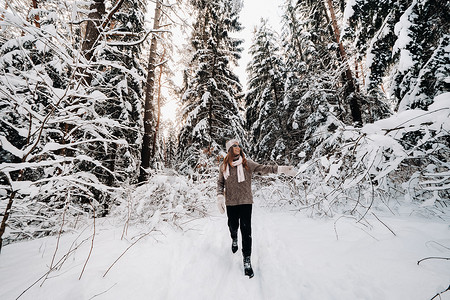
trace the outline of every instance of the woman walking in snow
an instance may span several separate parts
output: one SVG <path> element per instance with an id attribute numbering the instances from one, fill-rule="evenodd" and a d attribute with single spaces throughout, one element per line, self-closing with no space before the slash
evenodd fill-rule
<path id="1" fill-rule="evenodd" d="M 262 174 L 275 173 L 293 176 L 297 173 L 292 166 L 279 166 L 261 165 L 249 159 L 246 159 L 238 140 L 233 139 L 226 142 L 226 146 L 227 154 L 219 168 L 219 176 L 217 184 L 217 204 L 220 212 L 223 214 L 226 209 L 228 220 L 228 225 L 232 240 L 232 244 L 231 249 L 234 254 L 238 249 L 238 229 L 240 228 L 242 239 L 242 247 L 245 275 L 252 279 L 254 273 L 251 264 L 251 250 L 252 246 L 251 227 L 251 219 L 253 198 L 251 190 L 251 184 L 252 174 L 256 172 Z"/>

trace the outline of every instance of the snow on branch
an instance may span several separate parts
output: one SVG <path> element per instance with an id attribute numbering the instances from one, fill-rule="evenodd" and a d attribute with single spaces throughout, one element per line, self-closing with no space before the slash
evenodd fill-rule
<path id="1" fill-rule="evenodd" d="M 414 202 L 417 207 L 432 214 L 438 213 L 450 204 L 450 165 L 448 161 L 450 130 L 450 92 L 436 97 L 428 112 L 420 109 L 403 111 L 392 116 L 364 126 L 360 129 L 342 125 L 333 133 L 322 133 L 318 144 L 309 160 L 297 166 L 301 172 L 297 177 L 281 185 L 278 178 L 269 180 L 270 186 L 260 188 L 257 193 L 271 205 L 273 197 L 274 205 L 280 205 L 280 199 L 286 205 L 292 206 L 297 210 L 306 210 L 314 214 L 332 216 L 339 214 L 358 215 L 357 221 L 363 219 L 372 208 L 385 209 L 393 213 L 395 206 L 399 205 L 398 199 L 408 203 Z"/>

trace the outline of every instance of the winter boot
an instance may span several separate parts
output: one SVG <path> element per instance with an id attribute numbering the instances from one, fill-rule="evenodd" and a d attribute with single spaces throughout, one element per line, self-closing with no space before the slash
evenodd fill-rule
<path id="1" fill-rule="evenodd" d="M 232 244 L 231 248 L 233 253 L 235 253 L 238 249 L 238 242 L 237 238 L 232 240 Z"/>
<path id="2" fill-rule="evenodd" d="M 244 272 L 247 277 L 248 275 L 250 279 L 251 278 L 254 276 L 254 273 L 251 265 L 250 256 L 245 256 L 243 262 L 244 260 Z"/>

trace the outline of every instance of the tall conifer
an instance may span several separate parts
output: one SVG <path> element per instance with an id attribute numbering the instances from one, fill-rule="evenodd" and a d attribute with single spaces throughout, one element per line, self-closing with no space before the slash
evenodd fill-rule
<path id="1" fill-rule="evenodd" d="M 246 97 L 246 117 L 247 127 L 250 131 L 253 157 L 261 161 L 272 161 L 285 162 L 289 155 L 287 145 L 288 137 L 290 133 L 286 130 L 286 121 L 284 117 L 284 93 L 285 71 L 284 62 L 280 54 L 280 50 L 277 44 L 278 38 L 273 30 L 268 27 L 267 20 L 262 19 L 259 27 L 255 28 L 253 43 L 250 48 L 250 52 L 252 59 L 248 65 L 247 72 L 249 77 L 248 90 Z"/>
<path id="2" fill-rule="evenodd" d="M 182 126 L 179 138 L 179 153 L 180 169 L 188 170 L 199 165 L 200 153 L 217 154 L 223 149 L 226 139 L 237 138 L 245 145 L 245 133 L 243 127 L 243 121 L 240 115 L 239 100 L 241 96 L 242 88 L 238 78 L 231 69 L 231 64 L 236 64 L 242 50 L 239 46 L 243 41 L 232 37 L 233 32 L 237 32 L 241 29 L 238 18 L 242 5 L 242 1 L 232 1 L 192 0 L 191 4 L 195 14 L 191 42 L 194 52 L 189 68 L 186 72 L 185 92 L 182 98 Z"/>

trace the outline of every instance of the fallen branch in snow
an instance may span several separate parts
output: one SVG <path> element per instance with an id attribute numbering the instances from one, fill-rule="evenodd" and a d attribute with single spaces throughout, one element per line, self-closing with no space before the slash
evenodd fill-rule
<path id="1" fill-rule="evenodd" d="M 392 230 L 383 222 L 372 212 L 372 215 L 375 216 L 376 219 L 381 223 L 390 231 L 391 231 L 391 233 L 395 236 L 397 235 L 392 231 L 394 230 Z"/>
<path id="2" fill-rule="evenodd" d="M 68 204 L 68 200 L 70 197 L 70 189 L 69 191 L 66 198 L 66 199 L 62 216 L 62 220 L 59 232 L 58 233 L 56 245 L 55 250 L 53 255 L 52 260 L 50 264 L 50 270 L 52 270 L 56 255 L 57 255 L 58 250 L 61 236 L 63 232 L 63 228 L 65 221 L 65 215 L 67 210 Z M 47 273 L 47 274 L 41 285 L 42 286 L 45 281 L 50 273 Z"/>
<path id="3" fill-rule="evenodd" d="M 334 229 L 337 241 L 338 239 L 339 241 L 339 238 L 337 230 L 337 226 L 336 226 L 338 221 L 342 218 L 348 218 L 355 219 L 356 221 L 356 217 L 345 215 L 340 216 L 339 219 L 338 217 L 334 223 Z"/>
<path id="4" fill-rule="evenodd" d="M 428 258 L 424 258 L 418 261 L 417 264 L 418 265 L 423 261 L 431 259 L 437 259 L 446 260 L 450 260 L 450 257 L 426 257 Z"/>
<path id="5" fill-rule="evenodd" d="M 106 293 L 110 290 L 115 286 L 118 284 L 116 282 L 115 284 L 111 286 L 111 287 L 104 291 L 91 297 L 90 299 L 89 297 L 89 300 L 94 299 L 94 298 Z"/>
<path id="6" fill-rule="evenodd" d="M 132 200 L 130 191 L 127 191 L 127 218 L 122 232 L 121 241 L 127 233 L 128 231 L 129 224 L 131 217 L 131 212 Z"/>
<path id="7" fill-rule="evenodd" d="M 96 213 L 94 205 L 93 205 L 91 200 L 90 199 L 90 203 L 92 207 L 93 211 L 93 233 L 92 237 L 90 250 L 87 258 L 84 265 L 81 273 L 79 277 L 79 281 L 80 280 L 84 272 L 86 266 L 89 260 L 93 249 L 95 236 L 96 234 Z"/>
<path id="8" fill-rule="evenodd" d="M 143 238 L 150 234 L 152 231 L 153 233 L 153 229 L 147 233 L 143 235 L 140 237 L 128 247 L 126 249 L 113 263 L 107 270 L 104 274 L 103 277 L 105 277 L 110 270 L 124 254 L 133 246 Z"/>
<path id="9" fill-rule="evenodd" d="M 443 245 L 435 241 L 430 241 L 425 244 L 428 246 L 428 244 L 433 243 L 439 246 L 448 250 L 450 250 L 450 248 Z"/>
<path id="10" fill-rule="evenodd" d="M 58 268 L 63 264 L 70 255 L 71 254 L 75 252 L 80 246 L 84 244 L 84 242 L 88 240 L 89 238 L 84 239 L 86 240 L 81 241 L 81 243 L 72 249 L 69 250 L 55 265 L 39 278 L 32 284 L 21 293 L 16 299 L 16 300 L 20 298 L 22 296 L 30 289 L 35 285 L 42 279 L 47 277 L 49 273 Z"/>
<path id="11" fill-rule="evenodd" d="M 432 300 L 439 296 L 440 299 L 440 295 L 450 290 L 450 284 L 449 287 L 445 290 L 436 294 L 433 298 L 429 299 Z"/>

